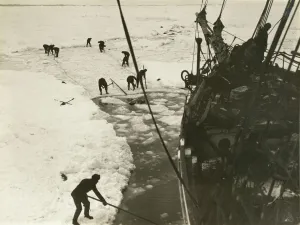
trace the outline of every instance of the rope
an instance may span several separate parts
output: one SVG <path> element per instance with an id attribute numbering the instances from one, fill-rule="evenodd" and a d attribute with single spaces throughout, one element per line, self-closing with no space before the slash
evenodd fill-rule
<path id="1" fill-rule="evenodd" d="M 203 0 L 201 2 L 200 8 L 200 12 L 202 10 L 203 2 Z"/>
<path id="2" fill-rule="evenodd" d="M 194 64 L 195 50 L 195 44 L 196 40 L 195 42 L 196 34 L 196 25 L 195 27 L 195 35 L 193 49 L 193 53 L 192 66 L 191 73 L 193 73 Z"/>
<path id="3" fill-rule="evenodd" d="M 280 21 L 283 19 L 281 17 L 275 24 L 271 30 L 268 34 L 269 35 Z"/>
<path id="4" fill-rule="evenodd" d="M 243 42 L 245 42 L 245 40 L 244 40 L 231 33 L 225 30 L 222 31 L 234 37 L 235 36 L 236 36 L 236 38 L 242 41 Z M 214 24 L 208 21 L 207 22 L 212 25 Z"/>
<path id="5" fill-rule="evenodd" d="M 221 18 L 223 11 L 225 7 L 225 5 L 227 1 L 228 0 L 223 0 L 223 1 L 220 13 L 218 18 Z"/>
<path id="6" fill-rule="evenodd" d="M 151 116 L 157 132 L 164 149 L 173 168 L 178 178 L 185 189 L 187 193 L 197 208 L 199 208 L 199 206 L 197 202 L 187 187 L 182 178 L 167 148 L 162 137 L 158 127 L 152 111 L 148 100 L 147 95 L 145 91 L 143 83 L 141 81 L 141 85 L 146 102 Z M 136 71 L 137 75 L 139 71 L 138 69 L 136 60 L 131 42 L 129 34 L 127 28 L 126 24 L 121 7 L 120 0 L 117 0 L 118 5 L 122 22 L 127 41 L 131 52 L 132 58 L 133 59 Z"/>
<path id="7" fill-rule="evenodd" d="M 134 216 L 135 217 L 139 218 L 152 224 L 158 225 L 160 225 L 146 218 L 133 213 L 121 208 L 107 202 L 107 206 L 108 205 L 112 207 L 125 212 L 129 214 Z M 90 196 L 87 196 L 90 198 L 97 201 L 101 202 L 100 200 Z"/>

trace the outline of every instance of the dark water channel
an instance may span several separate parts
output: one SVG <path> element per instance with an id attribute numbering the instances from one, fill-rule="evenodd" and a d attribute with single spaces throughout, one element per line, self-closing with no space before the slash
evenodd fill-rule
<path id="1" fill-rule="evenodd" d="M 105 98 L 94 99 L 94 102 L 100 106 L 101 110 L 109 114 L 108 122 L 113 123 L 116 132 L 118 136 L 126 137 L 128 143 L 131 148 L 136 168 L 133 172 L 130 179 L 128 188 L 124 192 L 124 198 L 120 207 L 160 224 L 183 224 L 182 219 L 178 183 L 176 176 L 158 137 L 146 104 L 142 104 L 128 105 L 128 98 L 122 97 L 117 98 L 127 104 L 117 104 L 105 103 Z M 163 137 L 171 155 L 176 161 L 180 124 L 185 96 L 181 93 L 159 93 L 149 93 L 148 97 L 154 112 L 154 115 Z M 152 223 L 141 220 L 121 211 L 116 215 L 115 225 L 147 225 Z M 160 121 L 160 119 L 166 120 L 168 121 Z"/>

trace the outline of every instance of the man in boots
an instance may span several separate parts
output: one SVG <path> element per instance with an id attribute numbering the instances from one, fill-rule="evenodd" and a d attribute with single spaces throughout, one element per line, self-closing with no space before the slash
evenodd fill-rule
<path id="1" fill-rule="evenodd" d="M 126 51 L 122 51 L 123 55 L 124 53 L 123 63 L 122 61 L 122 66 L 126 66 L 125 65 L 129 66 L 128 59 L 129 61 L 130 53 Z"/>
<path id="2" fill-rule="evenodd" d="M 55 53 L 55 57 L 58 57 L 59 51 L 60 49 L 58 47 L 54 47 L 53 49 Z"/>
<path id="3" fill-rule="evenodd" d="M 105 79 L 104 78 L 100 78 L 98 81 L 98 85 L 101 96 L 102 94 L 102 88 L 104 88 L 106 92 L 106 94 L 110 94 L 108 92 L 108 85 Z"/>
<path id="4" fill-rule="evenodd" d="M 128 90 L 130 90 L 130 85 L 131 83 L 132 87 L 134 91 L 136 86 L 135 83 L 137 80 L 135 76 L 128 76 L 127 79 L 128 86 Z"/>
<path id="5" fill-rule="evenodd" d="M 100 52 L 106 51 L 104 49 L 105 46 L 106 48 L 105 42 L 103 41 L 98 41 L 99 44 L 99 48 Z"/>
<path id="6" fill-rule="evenodd" d="M 76 188 L 72 191 L 71 195 L 73 198 L 76 208 L 73 219 L 73 224 L 76 225 L 80 225 L 77 220 L 82 210 L 81 202 L 84 206 L 84 216 L 89 219 L 93 219 L 93 217 L 89 215 L 90 206 L 90 202 L 88 200 L 87 193 L 92 190 L 93 190 L 96 195 L 103 204 L 106 207 L 107 203 L 103 197 L 99 192 L 97 189 L 96 185 L 100 179 L 100 175 L 96 174 L 94 174 L 91 179 L 83 179 Z"/>
<path id="7" fill-rule="evenodd" d="M 89 47 L 93 47 L 91 45 L 91 42 L 92 38 L 88 38 L 87 41 L 86 47 L 91 46 Z"/>

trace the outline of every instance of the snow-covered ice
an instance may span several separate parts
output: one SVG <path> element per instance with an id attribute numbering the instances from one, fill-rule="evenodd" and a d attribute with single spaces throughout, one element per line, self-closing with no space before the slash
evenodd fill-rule
<path id="1" fill-rule="evenodd" d="M 70 84 L 63 84 L 52 76 L 48 74 L 11 71 L 1 70 L 0 75 L 0 89 L 1 103 L 0 107 L 1 127 L 0 132 L 0 153 L 2 161 L 0 167 L 0 196 L 3 204 L 0 204 L 1 215 L 0 224 L 24 224 L 28 223 L 43 224 L 70 224 L 75 208 L 70 193 L 82 179 L 91 177 L 93 173 L 99 173 L 102 177 L 97 186 L 108 202 L 118 205 L 122 198 L 121 190 L 126 187 L 130 174 L 130 170 L 134 169 L 131 151 L 124 137 L 116 137 L 113 127 L 97 115 L 98 107 L 81 93 L 85 92 L 81 87 Z M 92 223 L 90 220 L 87 224 L 110 224 L 116 213 L 114 209 L 91 200 L 91 213 L 95 218 Z M 71 105 L 60 106 L 60 102 L 55 100 L 67 101 L 72 98 Z M 62 180 L 60 173 L 67 175 L 67 181 Z"/>

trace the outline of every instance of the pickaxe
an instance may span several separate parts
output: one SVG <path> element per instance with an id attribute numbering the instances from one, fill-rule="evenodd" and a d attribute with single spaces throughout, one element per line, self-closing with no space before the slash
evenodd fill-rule
<path id="1" fill-rule="evenodd" d="M 75 99 L 73 97 L 71 100 L 64 102 L 66 101 L 59 101 L 62 103 L 59 105 L 63 106 L 61 105 L 67 105 L 65 104 L 73 105 L 68 102 L 70 102 Z M 57 101 L 59 100 L 54 99 Z"/>

